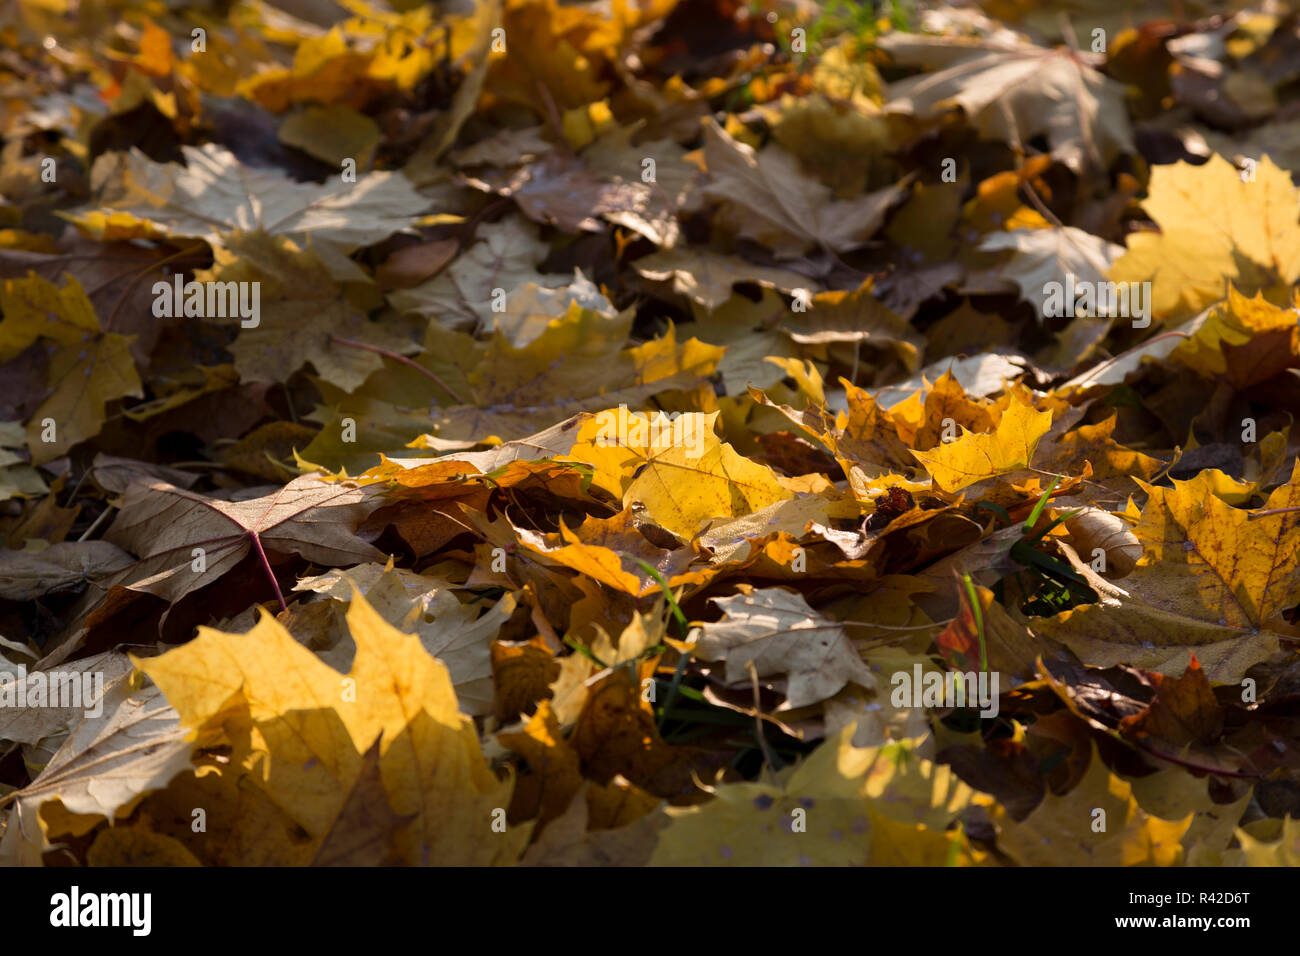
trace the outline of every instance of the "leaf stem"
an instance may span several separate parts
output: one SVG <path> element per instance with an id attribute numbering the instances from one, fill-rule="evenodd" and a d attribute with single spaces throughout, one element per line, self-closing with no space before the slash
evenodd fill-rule
<path id="1" fill-rule="evenodd" d="M 1300 507 L 1284 507 L 1282 508 L 1268 509 L 1249 513 L 1246 518 L 1249 520 L 1263 517 L 1289 513 L 1300 512 Z"/>
<path id="2" fill-rule="evenodd" d="M 430 379 L 446 392 L 454 400 L 460 404 L 466 404 L 465 400 L 441 379 L 436 373 L 406 357 L 390 350 L 336 335 L 331 334 L 330 339 L 334 342 L 345 346 L 364 350 L 372 352 L 409 366 Z"/>
<path id="3" fill-rule="evenodd" d="M 248 534 L 262 564 L 263 568 L 273 587 L 281 611 L 287 611 L 287 605 L 279 585 L 260 540 L 259 536 L 256 531 L 250 530 Z"/>
<path id="4" fill-rule="evenodd" d="M 170 255 L 158 260 L 149 262 L 139 268 L 114 277 L 113 281 L 129 276 L 130 280 L 119 296 L 113 308 L 105 320 L 102 327 L 104 332 L 109 332 L 126 298 L 135 287 L 150 271 L 173 261 L 184 258 L 189 259 L 203 248 L 203 243 L 198 245 L 183 248 Z"/>
<path id="5" fill-rule="evenodd" d="M 1188 333 L 1176 329 L 1163 332 L 1141 342 L 1129 349 L 1099 363 L 1086 373 L 1089 376 L 1095 375 L 1100 369 L 1119 361 L 1132 353 L 1163 339 L 1172 337 L 1191 338 Z"/>
<path id="6" fill-rule="evenodd" d="M 769 747 L 763 725 L 764 716 L 761 709 L 761 698 L 758 673 L 753 660 L 747 660 L 746 668 L 751 678 L 753 692 L 755 712 L 755 735 L 766 766 L 774 773 L 784 766 L 776 758 Z"/>
<path id="7" fill-rule="evenodd" d="M 110 504 L 103 511 L 77 540 L 78 543 L 87 541 L 94 532 L 114 510 Z"/>

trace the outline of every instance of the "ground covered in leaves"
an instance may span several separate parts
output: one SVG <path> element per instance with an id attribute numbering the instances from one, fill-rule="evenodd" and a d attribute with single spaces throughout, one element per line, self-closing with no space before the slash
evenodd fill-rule
<path id="1" fill-rule="evenodd" d="M 1300 858 L 1300 626 L 1299 346 L 1295 292 L 1300 263 L 1300 20 L 1282 4 L 991 0 L 981 6 L 710 0 L 277 1 L 3 0 L 0 61 L 0 860 L 29 864 L 1279 864 Z"/>

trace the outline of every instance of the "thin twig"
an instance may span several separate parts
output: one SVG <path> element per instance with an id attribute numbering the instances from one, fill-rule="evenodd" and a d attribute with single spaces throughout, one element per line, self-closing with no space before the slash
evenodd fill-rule
<path id="1" fill-rule="evenodd" d="M 81 475 L 65 502 L 65 507 L 70 507 L 72 502 L 76 497 L 83 483 L 90 473 L 91 469 L 87 468 Z"/>
<path id="2" fill-rule="evenodd" d="M 103 522 L 113 510 L 111 506 L 105 508 L 85 532 L 77 539 L 78 543 L 86 541 Z"/>
<path id="3" fill-rule="evenodd" d="M 282 388 L 287 407 L 289 411 L 291 419 L 294 424 L 299 424 L 299 421 L 289 388 L 287 383 L 282 383 Z"/>

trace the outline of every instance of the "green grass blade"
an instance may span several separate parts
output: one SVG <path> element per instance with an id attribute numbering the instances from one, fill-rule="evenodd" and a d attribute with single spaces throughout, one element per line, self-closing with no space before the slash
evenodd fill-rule
<path id="1" fill-rule="evenodd" d="M 980 649 L 981 671 L 988 671 L 987 652 L 982 612 L 977 593 L 970 575 L 966 573 L 963 577 L 964 583 L 976 625 Z"/>
<path id="2" fill-rule="evenodd" d="M 1040 498 L 1023 526 L 1023 531 L 1025 535 L 1029 535 L 1037 522 L 1049 498 L 1061 480 L 1061 476 L 1056 476 Z"/>

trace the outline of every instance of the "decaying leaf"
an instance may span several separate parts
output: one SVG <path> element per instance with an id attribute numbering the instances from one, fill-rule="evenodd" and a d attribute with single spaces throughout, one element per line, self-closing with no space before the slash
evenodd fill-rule
<path id="1" fill-rule="evenodd" d="M 84 212 L 73 220 L 88 234 L 105 237 L 167 236 L 200 238 L 218 245 L 232 233 L 262 231 L 273 235 L 308 236 L 349 248 L 369 244 L 409 227 L 413 216 L 425 206 L 420 196 L 401 175 L 389 172 L 364 174 L 349 190 L 340 192 L 329 186 L 294 182 L 277 173 L 245 166 L 230 152 L 212 143 L 201 147 L 183 147 L 185 165 L 153 162 L 137 151 L 105 159 L 99 176 L 119 176 L 124 184 L 99 210 Z M 123 165 L 120 173 L 111 167 L 116 163 Z"/>
<path id="2" fill-rule="evenodd" d="M 950 104 L 961 107 L 984 135 L 1018 144 L 1044 133 L 1056 154 L 1071 167 L 1107 164 L 1117 153 L 1133 150 L 1132 134 L 1125 111 L 1118 106 L 1123 90 L 1112 80 L 1097 72 L 1078 51 L 1042 48 L 1017 40 L 934 37 L 893 33 L 881 39 L 880 44 L 898 64 L 936 71 L 893 84 L 887 91 L 889 109 L 927 116 Z"/>
<path id="3" fill-rule="evenodd" d="M 876 686 L 876 680 L 857 653 L 843 626 L 817 614 L 800 596 L 779 588 L 770 588 L 715 601 L 724 615 L 721 621 L 703 626 L 695 652 L 705 660 L 726 660 L 728 683 L 743 682 L 751 662 L 759 677 L 787 675 L 785 710 L 828 699 L 851 681 L 868 690 Z"/>

